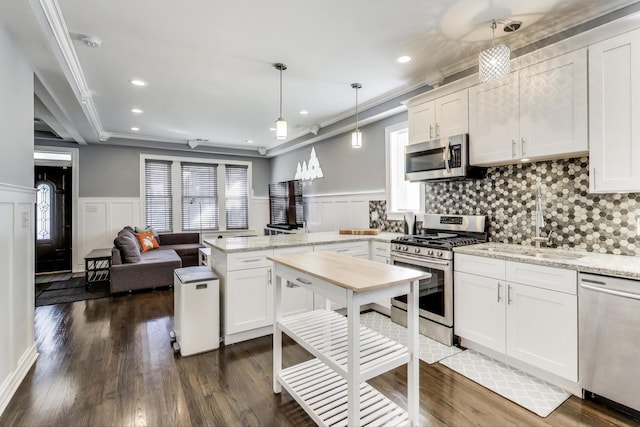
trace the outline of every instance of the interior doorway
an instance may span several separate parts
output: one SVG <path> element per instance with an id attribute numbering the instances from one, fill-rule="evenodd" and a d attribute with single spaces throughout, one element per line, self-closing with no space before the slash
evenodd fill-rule
<path id="1" fill-rule="evenodd" d="M 36 165 L 34 169 L 35 173 L 34 183 L 37 191 L 35 217 L 36 264 L 35 268 L 36 274 L 55 272 L 71 271 L 72 263 L 72 171 L 70 166 L 48 166 Z"/>

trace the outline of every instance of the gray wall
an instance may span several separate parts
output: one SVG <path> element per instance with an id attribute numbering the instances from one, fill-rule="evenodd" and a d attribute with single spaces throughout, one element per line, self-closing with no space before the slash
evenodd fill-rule
<path id="1" fill-rule="evenodd" d="M 13 43 L 6 29 L 0 25 L 0 149 L 2 153 L 0 157 L 0 182 L 25 187 L 33 187 L 34 178 L 33 171 L 33 73 L 29 65 L 15 43 Z"/>
<path id="2" fill-rule="evenodd" d="M 385 128 L 407 120 L 407 113 L 404 112 L 360 128 L 363 134 L 363 146 L 359 149 L 352 149 L 351 144 L 351 135 L 350 131 L 281 155 L 273 158 L 271 166 L 271 182 L 276 182 L 294 179 L 298 162 L 309 161 L 311 150 L 314 147 L 322 169 L 324 177 L 316 180 L 310 185 L 305 186 L 304 193 L 308 195 L 377 191 L 384 191 L 386 184 Z"/>
<path id="3" fill-rule="evenodd" d="M 268 184 L 270 173 L 270 160 L 265 158 L 256 158 L 167 150 L 92 144 L 79 147 L 79 197 L 140 197 L 140 154 L 149 154 L 180 157 L 192 157 L 196 160 L 201 159 L 239 160 L 252 162 L 252 180 L 254 196 L 268 196 Z M 60 146 L 60 143 L 48 144 L 37 140 L 37 145 L 53 145 Z M 74 147 L 78 147 L 74 144 L 62 144 Z"/>

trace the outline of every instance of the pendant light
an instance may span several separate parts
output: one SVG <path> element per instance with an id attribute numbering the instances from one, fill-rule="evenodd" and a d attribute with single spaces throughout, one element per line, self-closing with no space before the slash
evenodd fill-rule
<path id="1" fill-rule="evenodd" d="M 279 116 L 276 122 L 276 133 L 275 137 L 279 140 L 283 140 L 287 139 L 287 122 L 282 117 L 282 71 L 286 70 L 287 66 L 282 63 L 275 63 L 274 66 L 280 73 L 280 93 Z"/>
<path id="2" fill-rule="evenodd" d="M 510 49 L 504 44 L 495 45 L 495 30 L 497 27 L 497 21 L 494 19 L 491 24 L 492 32 L 492 47 L 483 51 L 479 55 L 479 78 L 481 82 L 487 82 L 499 80 L 508 76 L 510 69 Z"/>
<path id="3" fill-rule="evenodd" d="M 351 141 L 352 148 L 362 148 L 362 133 L 359 129 L 358 124 L 358 89 L 362 88 L 362 84 L 358 83 L 351 83 L 351 87 L 355 89 L 356 97 L 356 125 L 355 129 L 352 133 L 352 143 Z"/>

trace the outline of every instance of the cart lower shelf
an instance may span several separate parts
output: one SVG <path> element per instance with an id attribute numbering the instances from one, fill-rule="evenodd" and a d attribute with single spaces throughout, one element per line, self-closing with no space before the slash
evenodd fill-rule
<path id="1" fill-rule="evenodd" d="M 284 388 L 300 405 L 319 426 L 347 426 L 348 411 L 347 402 L 347 381 L 319 360 L 313 359 L 301 364 L 282 370 L 278 379 Z M 360 387 L 360 426 L 378 426 L 409 425 L 407 412 L 369 385 L 363 381 Z"/>

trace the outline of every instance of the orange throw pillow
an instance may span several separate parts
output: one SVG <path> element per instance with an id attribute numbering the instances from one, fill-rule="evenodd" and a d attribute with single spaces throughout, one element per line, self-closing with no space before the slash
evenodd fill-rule
<path id="1" fill-rule="evenodd" d="M 159 244 L 155 238 L 152 230 L 140 233 L 134 233 L 140 245 L 142 252 L 145 252 L 149 250 L 159 248 Z"/>

